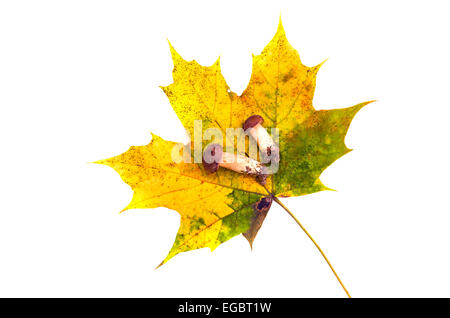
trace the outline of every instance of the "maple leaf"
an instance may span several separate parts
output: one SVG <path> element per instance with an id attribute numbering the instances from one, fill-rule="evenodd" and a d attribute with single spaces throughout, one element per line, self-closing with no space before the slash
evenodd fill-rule
<path id="1" fill-rule="evenodd" d="M 174 163 L 171 154 L 177 144 L 154 135 L 147 146 L 134 146 L 119 156 L 96 162 L 113 167 L 134 191 L 132 200 L 124 210 L 163 207 L 175 210 L 181 215 L 181 223 L 173 246 L 162 265 L 178 253 L 205 247 L 214 250 L 218 245 L 239 234 L 243 234 L 251 245 L 273 201 L 279 201 L 278 197 L 300 196 L 328 189 L 319 179 L 320 174 L 334 161 L 350 151 L 345 145 L 344 140 L 350 123 L 357 112 L 370 102 L 362 103 L 348 108 L 316 111 L 312 104 L 317 72 L 322 64 L 312 67 L 302 65 L 298 53 L 288 42 L 280 19 L 277 33 L 260 55 L 253 57 L 252 75 L 248 86 L 240 96 L 231 92 L 221 72 L 219 59 L 209 67 L 202 66 L 195 61 L 185 61 L 169 43 L 173 61 L 173 83 L 166 87 L 162 87 L 179 119 L 190 135 L 194 136 L 194 120 L 202 120 L 202 132 L 209 128 L 218 128 L 226 135 L 226 127 L 241 127 L 246 119 L 255 113 L 263 117 L 265 127 L 279 128 L 280 163 L 278 172 L 269 177 L 264 187 L 252 177 L 221 168 L 214 174 L 207 173 L 201 164 L 184 162 Z"/>

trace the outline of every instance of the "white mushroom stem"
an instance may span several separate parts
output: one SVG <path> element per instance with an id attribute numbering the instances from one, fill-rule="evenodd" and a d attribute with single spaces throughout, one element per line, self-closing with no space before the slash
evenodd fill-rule
<path id="1" fill-rule="evenodd" d="M 219 163 L 219 166 L 241 173 L 256 175 L 261 175 L 263 171 L 263 165 L 258 161 L 248 157 L 241 155 L 236 155 L 232 153 L 223 152 L 222 157 L 222 162 Z"/>
<path id="2" fill-rule="evenodd" d="M 275 151 L 278 151 L 273 139 L 272 138 L 268 133 L 266 129 L 260 124 L 258 124 L 251 128 L 249 130 L 249 134 L 256 140 L 259 147 L 261 151 L 265 154 L 270 157 L 271 153 Z"/>

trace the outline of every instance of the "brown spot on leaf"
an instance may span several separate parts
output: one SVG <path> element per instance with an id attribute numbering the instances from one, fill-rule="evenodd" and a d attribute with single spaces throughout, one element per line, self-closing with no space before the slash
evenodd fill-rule
<path id="1" fill-rule="evenodd" d="M 252 249 L 253 242 L 267 215 L 272 203 L 272 197 L 264 197 L 259 201 L 253 204 L 254 216 L 253 216 L 250 229 L 242 234 L 248 241 Z"/>
<path id="2" fill-rule="evenodd" d="M 267 197 L 260 200 L 260 201 L 256 203 L 256 208 L 258 212 L 260 212 L 266 209 L 270 208 L 272 200 L 271 197 Z"/>
<path id="3" fill-rule="evenodd" d="M 294 77 L 293 69 L 290 69 L 288 73 L 281 76 L 281 78 L 282 82 L 286 83 L 288 81 L 292 78 Z"/>

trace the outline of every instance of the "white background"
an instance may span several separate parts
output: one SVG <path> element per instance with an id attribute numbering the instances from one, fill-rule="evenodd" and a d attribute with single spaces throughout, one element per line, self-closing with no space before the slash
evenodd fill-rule
<path id="1" fill-rule="evenodd" d="M 119 211 L 130 202 L 132 191 L 111 168 L 87 163 L 122 153 L 130 146 L 148 144 L 151 131 L 169 140 L 184 141 L 184 131 L 159 85 L 170 85 L 172 64 L 166 39 L 170 41 L 184 58 L 210 66 L 220 54 L 223 73 L 233 92 L 242 93 L 251 75 L 251 53 L 259 54 L 275 33 L 280 12 L 289 41 L 298 50 L 304 64 L 313 66 L 329 58 L 319 73 L 314 104 L 317 109 L 338 108 L 373 99 L 379 100 L 357 114 L 345 142 L 355 150 L 337 161 L 324 172 L 321 180 L 338 192 L 324 192 L 297 198 L 283 199 L 323 248 L 354 297 L 385 297 L 450 296 L 450 238 L 448 145 L 450 48 L 448 39 L 450 6 L 444 1 L 349 1 L 237 2 L 101 1 L 2 1 L 0 5 L 0 194 L 0 296 L 36 296 L 267 297 L 346 297 L 316 248 L 283 210 L 274 205 L 255 241 L 253 253 L 242 236 L 235 237 L 212 252 L 206 249 L 180 254 L 158 270 L 153 270 L 168 253 L 180 223 L 177 212 L 166 209 Z"/>

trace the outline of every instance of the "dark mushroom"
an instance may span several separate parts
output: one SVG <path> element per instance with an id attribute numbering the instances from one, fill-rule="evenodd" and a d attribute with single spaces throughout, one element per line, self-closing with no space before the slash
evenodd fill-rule
<path id="1" fill-rule="evenodd" d="M 258 115 L 252 115 L 244 122 L 243 127 L 244 131 L 257 141 L 257 143 L 261 151 L 265 156 L 267 158 L 277 163 L 279 162 L 279 149 L 272 138 L 267 131 L 262 125 L 264 123 L 264 119 Z"/>

